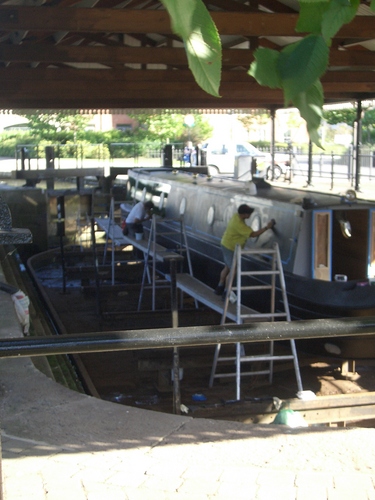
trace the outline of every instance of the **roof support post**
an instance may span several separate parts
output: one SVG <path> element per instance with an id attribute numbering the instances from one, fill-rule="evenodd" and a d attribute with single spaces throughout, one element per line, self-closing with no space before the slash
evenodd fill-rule
<path id="1" fill-rule="evenodd" d="M 357 110 L 356 119 L 354 125 L 354 160 L 355 178 L 355 182 L 354 189 L 359 192 L 360 186 L 360 176 L 361 160 L 360 153 L 362 134 L 362 101 L 358 99 L 357 104 Z"/>
<path id="2" fill-rule="evenodd" d="M 313 163 L 312 146 L 312 142 L 313 141 L 309 140 L 308 151 L 308 171 L 307 186 L 311 186 L 312 184 L 312 177 Z"/>
<path id="3" fill-rule="evenodd" d="M 270 109 L 271 127 L 271 137 L 270 144 L 271 162 L 272 180 L 274 180 L 274 176 L 275 158 L 275 122 L 276 110 L 273 108 Z"/>

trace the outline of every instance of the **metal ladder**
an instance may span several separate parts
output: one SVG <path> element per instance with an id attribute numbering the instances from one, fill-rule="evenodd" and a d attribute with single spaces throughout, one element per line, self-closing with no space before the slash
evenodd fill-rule
<path id="1" fill-rule="evenodd" d="M 164 219 L 154 215 L 152 217 L 148 242 L 147 249 L 144 255 L 144 270 L 143 274 L 138 306 L 138 311 L 140 311 L 146 282 L 146 277 L 148 277 L 148 282 L 151 283 L 152 291 L 152 310 L 155 311 L 156 284 L 157 280 L 156 265 L 157 260 L 156 257 L 157 251 L 156 247 L 157 243 L 157 237 L 180 234 L 179 250 L 179 254 L 186 253 L 187 264 L 190 276 L 193 276 L 192 266 L 183 215 L 181 215 L 179 219 Z M 176 222 L 179 224 L 179 229 L 172 228 L 162 231 L 158 230 L 158 225 L 167 223 Z M 150 267 L 150 253 L 152 261 Z"/>
<path id="2" fill-rule="evenodd" d="M 106 231 L 106 238 L 104 248 L 102 265 L 106 263 L 108 247 L 109 245 L 109 241 L 111 241 L 111 247 L 110 245 L 111 253 L 111 284 L 114 285 L 115 281 L 115 270 L 116 266 L 115 255 L 115 249 L 120 243 L 117 241 L 115 236 L 110 237 L 111 231 L 114 232 L 118 225 L 115 220 L 115 204 L 114 199 L 115 198 L 111 197 L 110 202 L 110 208 L 108 217 L 109 223 L 108 227 L 108 231 Z"/>
<path id="3" fill-rule="evenodd" d="M 235 251 L 228 284 L 228 288 L 225 300 L 223 313 L 221 321 L 221 326 L 225 324 L 230 294 L 234 289 L 237 294 L 237 301 L 236 306 L 237 310 L 236 319 L 237 324 L 254 321 L 275 321 L 275 319 L 283 319 L 287 322 L 291 320 L 282 265 L 278 246 L 276 242 L 272 249 L 242 249 L 238 244 Z M 240 386 L 241 376 L 269 375 L 269 383 L 272 383 L 273 375 L 273 366 L 275 361 L 293 360 L 297 383 L 298 391 L 303 392 L 297 353 L 293 338 L 290 343 L 292 355 L 274 355 L 274 341 L 269 341 L 269 352 L 263 355 L 246 356 L 243 344 L 236 343 L 236 355 L 231 357 L 220 356 L 221 343 L 216 346 L 209 386 L 212 387 L 215 378 L 236 377 L 236 399 L 240 401 Z M 257 312 L 246 314 L 241 314 L 241 295 L 244 290 L 254 291 L 261 290 L 270 290 L 270 312 L 264 313 Z M 270 256 L 271 264 L 270 269 L 265 269 L 253 271 L 243 271 L 242 266 L 242 256 L 256 256 Z M 254 362 L 269 362 L 267 369 L 255 371 L 241 371 L 241 363 L 251 363 Z M 236 369 L 235 373 L 216 373 L 218 362 L 235 361 Z M 284 307 L 284 312 L 275 312 L 276 281 L 279 277 L 279 285 L 281 290 Z M 262 276 L 270 279 L 270 284 L 243 284 L 244 278 L 257 278 Z M 232 286 L 236 272 L 236 286 Z"/>

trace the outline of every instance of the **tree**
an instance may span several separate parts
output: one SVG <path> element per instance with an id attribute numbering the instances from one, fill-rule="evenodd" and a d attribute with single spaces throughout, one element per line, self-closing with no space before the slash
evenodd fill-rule
<path id="1" fill-rule="evenodd" d="M 31 133 L 40 139 L 51 140 L 57 140 L 61 141 L 64 134 L 69 133 L 72 137 L 81 135 L 79 134 L 84 131 L 89 119 L 88 117 L 78 114 L 70 115 L 63 112 L 59 113 L 46 114 L 41 112 L 39 113 L 25 113 L 20 115 L 28 119 L 28 125 Z"/>
<path id="2" fill-rule="evenodd" d="M 249 135 L 252 129 L 267 123 L 269 119 L 269 112 L 266 110 L 253 110 L 252 113 L 237 116 L 237 120 L 241 122 L 243 126 Z"/>
<path id="3" fill-rule="evenodd" d="M 324 118 L 329 125 L 336 125 L 342 123 L 346 124 L 353 127 L 354 122 L 356 118 L 356 111 L 354 107 L 349 108 L 335 109 L 328 110 L 324 110 Z"/>
<path id="4" fill-rule="evenodd" d="M 297 108 L 304 119 L 312 142 L 321 147 L 318 131 L 322 119 L 324 98 L 322 85 L 320 79 L 328 68 L 329 52 L 333 37 L 343 25 L 349 23 L 356 15 L 360 0 L 300 0 L 300 9 L 296 32 L 307 33 L 300 41 L 286 46 L 279 51 L 263 47 L 257 49 L 254 55 L 256 60 L 250 65 L 249 75 L 255 78 L 259 84 L 283 90 L 285 106 L 292 105 Z M 212 95 L 219 96 L 219 91 L 221 72 L 221 44 L 217 30 L 202 0 L 161 0 L 170 15 L 173 31 L 183 39 L 187 54 L 190 69 L 201 88 Z M 370 7 L 375 12 L 375 0 L 370 0 Z"/>
<path id="5" fill-rule="evenodd" d="M 146 114 L 140 114 L 134 115 L 139 124 L 138 128 L 132 136 L 142 140 L 168 142 L 185 142 L 190 140 L 195 144 L 203 141 L 209 137 L 212 133 L 213 128 L 202 115 L 196 114 L 192 115 L 195 123 L 189 127 L 185 124 L 185 115 L 177 113 L 165 113 L 152 115 Z"/>
<path id="6" fill-rule="evenodd" d="M 354 123 L 357 117 L 357 111 L 354 106 L 340 109 L 328 110 L 324 110 L 324 118 L 329 125 L 335 125 L 339 124 L 344 123 L 352 127 L 354 126 Z M 362 142 L 373 143 L 375 138 L 375 131 L 374 127 L 375 119 L 375 109 L 369 107 L 368 109 L 364 108 L 363 110 L 361 122 L 362 132 Z"/>
<path id="7" fill-rule="evenodd" d="M 366 142 L 370 144 L 374 144 L 375 140 L 375 130 L 374 126 L 375 120 L 375 109 L 371 108 L 368 109 L 364 111 L 364 115 L 362 119 L 362 138 L 363 142 Z"/>

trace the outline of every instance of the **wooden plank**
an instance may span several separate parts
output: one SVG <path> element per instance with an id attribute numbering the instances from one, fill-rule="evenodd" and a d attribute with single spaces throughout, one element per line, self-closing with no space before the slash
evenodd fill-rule
<path id="1" fill-rule="evenodd" d="M 224 302 L 221 296 L 215 295 L 213 289 L 209 287 L 202 282 L 187 273 L 177 273 L 176 278 L 176 283 L 177 287 L 194 298 L 198 301 L 219 313 L 222 314 L 224 310 Z M 229 303 L 228 306 L 227 317 L 235 322 L 237 318 L 236 304 Z M 257 312 L 245 306 L 241 305 L 241 314 L 256 314 Z"/>
<path id="2" fill-rule="evenodd" d="M 308 425 L 327 424 L 361 421 L 374 419 L 375 411 L 375 392 L 367 392 L 369 393 L 348 394 L 325 396 L 318 396 L 315 400 L 305 401 L 295 398 L 282 401 L 283 407 L 290 409 L 300 414 Z M 252 401 L 250 397 L 249 400 L 241 401 L 241 411 L 245 410 L 247 415 L 246 419 L 242 420 L 245 423 L 272 424 L 278 412 L 275 408 L 271 398 L 261 399 Z M 210 409 L 198 408 L 194 410 L 194 417 L 206 417 Z M 233 405 L 227 404 L 228 412 L 233 415 Z M 226 418 L 225 409 L 224 407 L 224 413 L 221 412 L 221 418 Z"/>
<path id="3" fill-rule="evenodd" d="M 99 228 L 106 232 L 109 238 L 114 242 L 116 246 L 128 245 L 132 244 L 127 241 L 122 233 L 121 227 L 117 224 L 112 222 L 110 218 L 95 218 L 95 221 Z"/>
<path id="4" fill-rule="evenodd" d="M 144 82 L 157 85 L 174 83 L 181 85 L 187 82 L 194 83 L 193 74 L 188 69 L 172 70 L 167 69 L 159 70 L 139 70 L 129 71 L 125 69 L 113 69 L 109 70 L 99 69 L 78 69 L 64 68 L 64 69 L 39 67 L 35 68 L 23 68 L 11 66 L 6 68 L 0 68 L 0 80 L 2 85 L 7 85 L 11 88 L 17 84 L 22 88 L 26 90 L 33 82 L 41 84 L 46 81 L 50 86 L 55 82 L 61 82 L 78 84 L 82 80 L 98 85 L 101 81 L 104 85 L 112 85 L 119 81 L 122 85 L 129 84 L 129 88 L 134 88 Z M 347 83 L 350 90 L 356 82 L 363 84 L 369 84 L 374 82 L 372 71 L 359 71 L 355 75 L 352 71 L 347 70 L 343 71 L 331 71 L 322 76 L 322 81 L 329 89 L 334 90 L 334 85 Z M 261 86 L 243 70 L 232 71 L 223 69 L 222 76 L 222 84 L 226 90 L 230 90 L 235 84 L 239 89 L 241 84 L 244 86 L 248 85 L 251 91 L 268 88 Z M 372 64 L 374 64 L 375 56 L 375 51 L 372 55 Z M 364 66 L 364 61 L 357 64 Z"/>
<path id="5" fill-rule="evenodd" d="M 33 31 L 51 32 L 63 30 L 77 33 L 81 32 L 92 33 L 135 33 L 144 34 L 151 33 L 172 34 L 171 24 L 169 15 L 166 11 L 154 10 L 142 10 L 91 8 L 47 7 L 49 8 L 22 6 L 0 6 L 0 29 L 6 31 L 28 30 Z M 298 18 L 298 13 L 231 12 L 210 12 L 211 15 L 220 35 L 265 36 L 295 36 L 295 28 Z M 342 38 L 373 38 L 373 16 L 357 16 L 348 25 L 344 25 L 333 37 Z"/>
<path id="6" fill-rule="evenodd" d="M 309 424 L 323 424 L 356 421 L 370 419 L 374 419 L 375 411 L 375 392 L 367 393 L 328 396 L 318 397 L 314 400 L 310 401 L 304 401 L 297 399 L 288 400 L 287 405 L 288 408 L 299 413 L 305 420 Z M 273 411 L 269 414 L 258 414 L 256 422 L 261 423 L 271 423 L 278 412 Z"/>
<path id="7" fill-rule="evenodd" d="M 48 32 L 61 31 L 93 33 L 136 33 L 140 34 L 157 33 L 168 35 L 173 35 L 169 14 L 165 11 L 155 10 L 136 10 L 122 9 L 51 7 L 47 8 L 22 6 L 0 6 L 0 29 L 13 31 L 24 30 Z M 295 36 L 295 30 L 298 14 L 277 14 L 257 12 L 210 12 L 220 34 L 224 35 L 263 36 L 271 35 L 276 36 Z M 362 28 L 366 29 L 366 23 Z"/>
<path id="8" fill-rule="evenodd" d="M 50 45 L 46 43 L 39 44 L 14 45 L 4 44 L 0 44 L 0 60 L 12 62 L 75 62 L 111 64 L 164 64 L 168 66 L 188 66 L 186 51 L 182 48 L 160 47 L 89 46 Z M 244 66 L 248 67 L 254 59 L 253 55 L 253 51 L 240 49 L 223 49 L 223 66 Z"/>
<path id="9" fill-rule="evenodd" d="M 123 236 L 121 227 L 118 224 L 112 223 L 109 218 L 95 218 L 95 221 L 99 227 L 107 233 L 110 239 L 114 241 L 117 246 L 126 245 L 131 245 L 139 249 L 145 254 L 148 250 L 148 239 L 137 240 L 130 236 Z M 173 259 L 182 260 L 184 256 L 171 251 L 156 243 L 155 247 L 151 241 L 149 256 L 151 257 L 155 257 L 158 262 L 162 262 Z"/>

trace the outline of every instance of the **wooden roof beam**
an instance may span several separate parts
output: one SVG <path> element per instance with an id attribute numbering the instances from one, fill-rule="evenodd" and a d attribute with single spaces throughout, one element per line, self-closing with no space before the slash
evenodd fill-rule
<path id="1" fill-rule="evenodd" d="M 169 15 L 166 11 L 156 10 L 97 9 L 54 7 L 20 7 L 0 6 L 0 30 L 13 31 L 46 31 L 46 27 L 51 31 L 74 31 L 118 33 L 151 33 L 172 34 Z M 257 12 L 211 12 L 212 17 L 221 35 L 264 36 L 296 36 L 295 27 L 299 15 L 283 13 L 273 14 Z M 374 38 L 374 18 L 370 16 L 357 16 L 351 23 L 344 26 L 337 35 L 341 38 Z"/>
<path id="2" fill-rule="evenodd" d="M 0 44 L 0 61 L 30 63 L 35 61 L 49 63 L 100 63 L 105 65 L 118 64 L 163 64 L 169 66 L 187 66 L 187 57 L 184 49 L 167 47 L 130 47 L 117 44 L 108 40 L 106 41 L 111 44 L 107 46 L 97 45 L 67 45 L 63 44 L 53 45 L 45 43 L 25 43 L 18 45 Z M 363 50 L 332 50 L 330 56 L 330 66 L 345 67 L 362 67 L 375 68 L 375 52 Z M 253 60 L 253 51 L 248 49 L 224 49 L 222 59 L 224 67 L 228 66 L 235 67 L 242 66 L 248 68 Z"/>
<path id="3" fill-rule="evenodd" d="M 112 89 L 110 94 L 125 89 L 132 92 L 138 91 L 138 97 L 143 98 L 150 91 L 162 94 L 171 91 L 184 95 L 184 101 L 189 102 L 187 91 L 191 95 L 196 93 L 209 100 L 209 95 L 199 88 L 188 70 L 179 71 L 167 70 L 93 70 L 78 70 L 70 68 L 59 69 L 34 68 L 0 68 L 0 83 L 3 94 L 20 91 L 26 95 L 36 93 L 41 99 L 45 93 L 59 92 L 63 89 L 72 94 L 82 92 L 88 94 L 95 91 L 108 93 L 108 88 Z M 335 89 L 338 94 L 342 91 L 375 93 L 375 85 L 374 72 L 330 71 L 322 78 L 323 86 L 331 91 Z M 228 92 L 238 93 L 242 92 L 245 96 L 255 90 L 267 93 L 269 89 L 260 85 L 244 71 L 225 71 L 223 75 L 220 91 L 220 96 Z"/>

